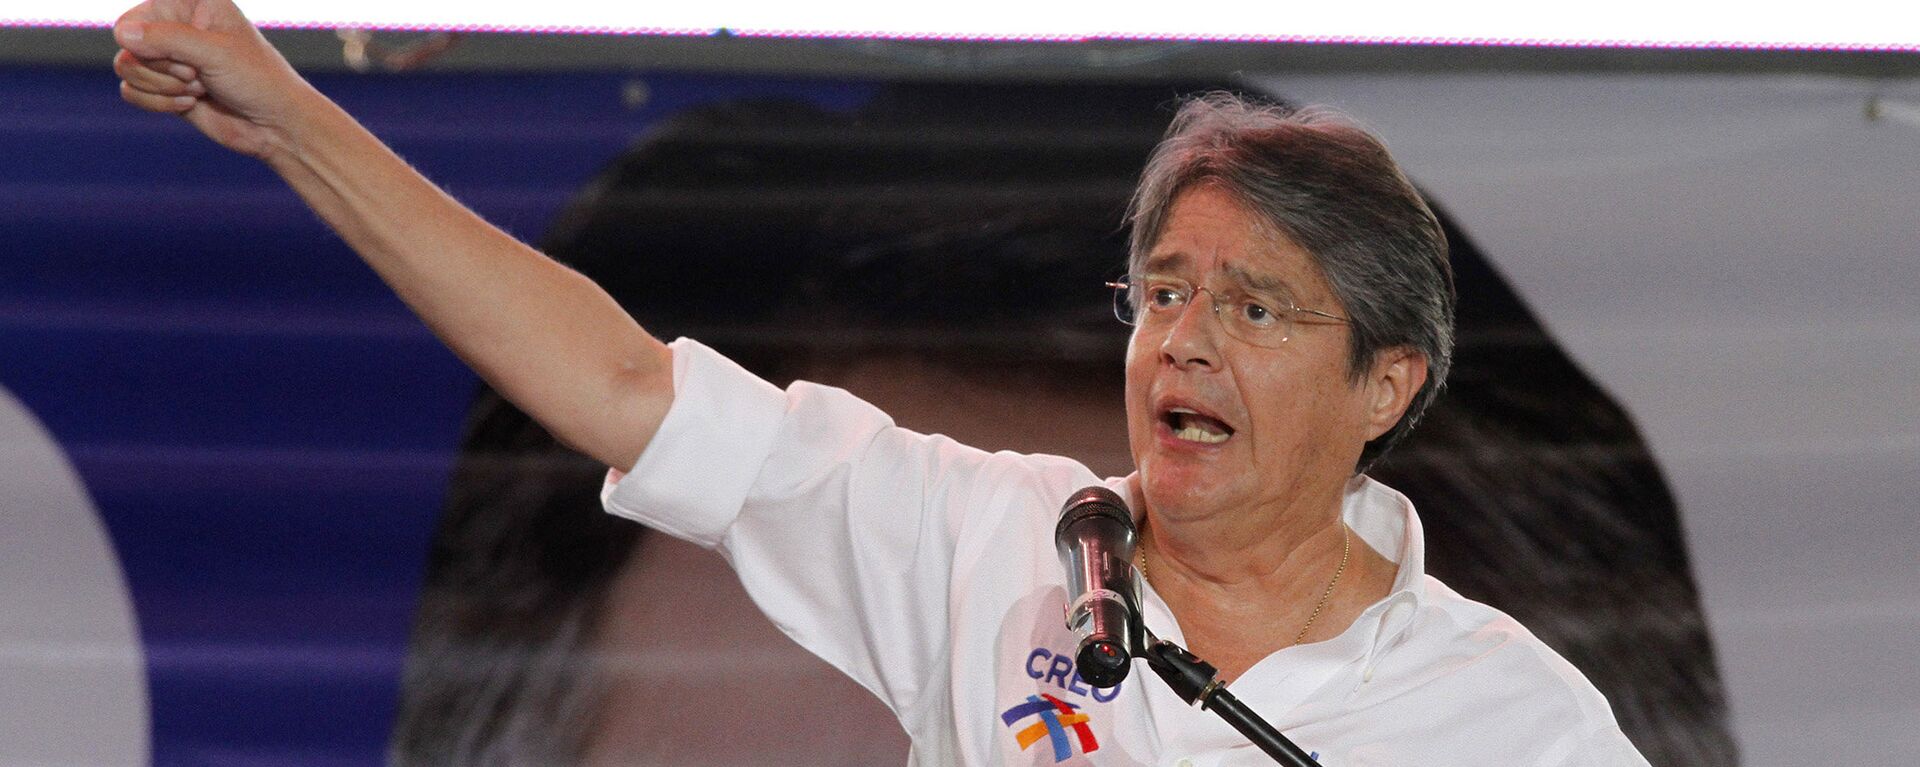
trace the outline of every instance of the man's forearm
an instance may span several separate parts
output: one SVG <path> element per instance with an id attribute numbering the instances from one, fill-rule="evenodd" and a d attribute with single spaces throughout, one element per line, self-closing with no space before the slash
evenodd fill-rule
<path id="1" fill-rule="evenodd" d="M 297 118 L 278 133 L 282 137 L 263 158 L 355 250 L 449 347 L 496 389 L 572 447 L 617 468 L 630 468 L 664 415 L 672 397 L 670 352 L 640 327 L 611 297 L 589 280 L 489 224 L 420 175 L 345 112 L 314 90 Z"/>

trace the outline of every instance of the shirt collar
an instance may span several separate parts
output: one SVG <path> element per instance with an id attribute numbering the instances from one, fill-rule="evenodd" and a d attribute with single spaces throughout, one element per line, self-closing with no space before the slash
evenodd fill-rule
<path id="1" fill-rule="evenodd" d="M 1389 594 L 1365 610 L 1345 633 L 1330 642 L 1337 653 L 1363 662 L 1363 674 L 1369 674 L 1379 653 L 1393 646 L 1404 634 L 1427 597 L 1427 581 L 1424 566 L 1424 533 L 1412 502 L 1396 490 L 1364 475 L 1356 475 L 1345 488 L 1342 505 L 1342 519 L 1366 545 L 1399 566 Z M 1172 614 L 1150 585 L 1142 583 L 1144 617 L 1150 628 L 1163 638 L 1179 643 L 1185 642 Z M 1109 479 L 1108 486 L 1132 500 L 1136 520 L 1143 506 L 1125 478 Z"/>
<path id="2" fill-rule="evenodd" d="M 1399 565 L 1389 595 L 1366 609 L 1354 623 L 1372 634 L 1364 650 L 1363 674 L 1369 675 L 1378 655 L 1398 642 L 1427 598 L 1427 581 L 1424 565 L 1425 546 L 1422 525 L 1410 500 L 1397 491 L 1364 475 L 1357 475 L 1348 485 L 1343 501 L 1342 520 L 1377 553 Z"/>

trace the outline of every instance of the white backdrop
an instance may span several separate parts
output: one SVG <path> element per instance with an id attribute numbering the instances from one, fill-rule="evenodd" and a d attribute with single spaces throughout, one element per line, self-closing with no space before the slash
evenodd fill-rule
<path id="1" fill-rule="evenodd" d="M 124 573 L 101 520 L 76 472 L 58 444 L 12 393 L 0 387 L 0 585 L 0 690 L 0 765 L 93 765 L 101 767 L 148 764 L 149 728 L 146 667 Z"/>
<path id="2" fill-rule="evenodd" d="M 1920 84 L 1774 75 L 1484 75 L 1263 77 L 1257 86 L 1290 99 L 1336 105 L 1381 132 L 1411 175 L 1505 273 L 1577 361 L 1629 409 L 1675 489 L 1731 703 L 1735 733 L 1749 767 L 1906 763 L 1920 754 L 1920 471 L 1920 145 Z M 1880 119 L 1869 118 L 1869 102 L 1878 97 Z"/>

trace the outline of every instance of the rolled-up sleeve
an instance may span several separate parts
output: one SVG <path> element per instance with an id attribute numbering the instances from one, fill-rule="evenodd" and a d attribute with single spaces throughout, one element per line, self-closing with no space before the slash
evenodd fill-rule
<path id="1" fill-rule="evenodd" d="M 731 563 L 750 597 L 782 631 L 871 690 L 903 717 L 927 689 L 929 674 L 945 667 L 949 641 L 949 598 L 956 540 L 961 523 L 988 523 L 1008 509 L 1036 505 L 1007 491 L 1030 473 L 1018 456 L 986 453 L 951 441 L 898 428 L 884 412 L 840 389 L 801 382 L 781 391 L 700 344 L 682 338 L 674 344 L 676 398 L 668 416 L 630 473 L 611 473 L 602 497 L 608 511 L 719 551 Z"/>
<path id="2" fill-rule="evenodd" d="M 658 431 L 630 471 L 610 471 L 601 495 L 604 508 L 613 513 L 709 548 L 717 546 L 739 512 L 778 435 L 786 409 L 785 393 L 702 344 L 683 337 L 672 344 L 675 400 Z"/>

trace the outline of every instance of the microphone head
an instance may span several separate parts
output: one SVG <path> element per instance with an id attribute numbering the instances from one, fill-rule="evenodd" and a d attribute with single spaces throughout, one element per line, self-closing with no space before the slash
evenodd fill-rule
<path id="1" fill-rule="evenodd" d="M 1081 637 L 1074 659 L 1079 678 L 1097 688 L 1111 688 L 1126 678 L 1143 630 L 1139 622 L 1132 566 L 1137 528 L 1120 495 L 1102 486 L 1091 486 L 1075 492 L 1065 503 L 1055 531 L 1056 548 L 1066 570 L 1069 601 L 1065 610 L 1066 626 Z"/>
<path id="2" fill-rule="evenodd" d="M 1105 487 L 1096 485 L 1087 487 L 1075 492 L 1064 504 L 1055 532 L 1056 544 L 1064 541 L 1069 527 L 1093 517 L 1120 524 L 1128 531 L 1130 538 L 1135 529 L 1135 523 L 1124 502 L 1119 495 Z"/>

